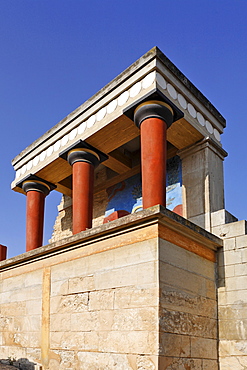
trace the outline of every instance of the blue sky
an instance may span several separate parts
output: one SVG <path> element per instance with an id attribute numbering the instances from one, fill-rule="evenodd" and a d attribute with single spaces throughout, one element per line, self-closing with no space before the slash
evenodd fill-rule
<path id="1" fill-rule="evenodd" d="M 247 199 L 245 192 L 247 185 L 247 148 L 246 139 L 247 73 L 247 0 L 89 0 L 0 0 L 0 97 L 1 155 L 0 170 L 1 185 L 0 230 L 0 243 L 8 246 L 8 257 L 25 252 L 25 196 L 14 192 L 9 187 L 15 175 L 10 161 L 31 143 L 95 93 L 156 44 L 167 56 L 196 86 L 205 95 L 227 120 L 227 127 L 222 138 L 223 147 L 230 155 L 225 161 L 225 185 L 226 209 L 240 219 L 247 219 Z M 60 199 L 60 193 L 52 192 L 46 200 L 45 232 L 44 243 L 50 238 L 57 211 L 56 207 Z"/>

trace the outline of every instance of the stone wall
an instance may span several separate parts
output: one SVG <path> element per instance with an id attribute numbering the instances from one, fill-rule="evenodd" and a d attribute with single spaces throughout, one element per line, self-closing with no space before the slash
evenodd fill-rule
<path id="1" fill-rule="evenodd" d="M 219 266 L 218 298 L 219 302 L 219 340 L 220 370 L 243 370 L 247 368 L 247 344 L 246 340 L 247 316 L 247 226 L 246 221 L 239 221 L 228 223 L 218 217 L 218 223 L 215 219 L 215 226 L 212 228 L 214 233 L 222 237 L 224 241 L 224 245 L 219 252 L 218 266 Z"/>
<path id="2" fill-rule="evenodd" d="M 1 338 L 0 357 L 25 358 L 32 362 L 42 365 L 42 369 L 57 370 L 73 369 L 112 370 L 155 370 L 188 369 L 213 370 L 217 368 L 217 333 L 216 312 L 215 251 L 219 240 L 178 216 L 157 206 L 152 209 L 140 212 L 67 238 L 0 263 L 1 276 L 0 291 L 0 310 Z"/>

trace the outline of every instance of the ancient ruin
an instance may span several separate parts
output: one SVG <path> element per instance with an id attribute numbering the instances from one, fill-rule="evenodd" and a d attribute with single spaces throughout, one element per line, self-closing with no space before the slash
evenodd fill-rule
<path id="1" fill-rule="evenodd" d="M 247 368 L 247 350 L 245 328 L 247 300 L 246 280 L 247 270 L 247 248 L 246 221 L 239 221 L 224 209 L 223 161 L 227 154 L 222 147 L 221 139 L 226 123 L 224 118 L 206 98 L 156 46 L 148 52 L 82 105 L 19 154 L 12 162 L 17 175 L 12 183 L 12 189 L 25 195 L 27 200 L 26 237 L 26 253 L 6 260 L 6 247 L 0 247 L 1 271 L 0 307 L 1 337 L 0 358 L 12 357 L 29 361 L 35 369 L 44 370 L 86 369 L 93 370 L 217 370 L 241 370 Z M 50 244 L 43 246 L 44 206 L 51 191 L 59 191 L 62 197 Z"/>

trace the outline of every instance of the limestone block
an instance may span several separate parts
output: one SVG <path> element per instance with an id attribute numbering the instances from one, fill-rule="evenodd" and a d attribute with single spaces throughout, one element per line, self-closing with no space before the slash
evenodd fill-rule
<path id="1" fill-rule="evenodd" d="M 239 220 L 225 209 L 221 209 L 217 211 L 211 213 L 211 226 L 213 227 L 221 225 L 238 221 Z"/>
<path id="2" fill-rule="evenodd" d="M 52 282 L 61 281 L 65 281 L 65 280 L 70 278 L 88 275 L 88 261 L 89 257 L 85 256 L 85 257 L 66 262 L 55 265 L 51 267 L 51 270 Z M 91 260 L 90 258 L 90 262 L 91 264 Z"/>
<path id="3" fill-rule="evenodd" d="M 27 315 L 20 319 L 21 327 L 21 331 L 34 332 L 39 332 L 41 329 L 41 315 Z"/>
<path id="4" fill-rule="evenodd" d="M 86 311 L 84 312 L 76 313 L 72 313 L 71 316 L 71 325 L 69 330 L 77 332 L 78 331 L 97 331 L 99 328 L 99 312 L 90 312 Z"/>
<path id="5" fill-rule="evenodd" d="M 11 291 L 6 291 L 8 292 L 4 292 L 0 293 L 0 302 L 3 304 L 9 304 L 7 303 L 11 302 Z"/>
<path id="6" fill-rule="evenodd" d="M 188 220 L 193 223 L 201 227 L 207 229 L 205 230 L 211 231 L 208 226 L 207 224 L 208 224 L 207 220 L 210 219 L 210 213 L 208 212 L 204 212 L 200 214 L 192 217 L 189 217 Z"/>
<path id="7" fill-rule="evenodd" d="M 217 359 L 217 340 L 205 338 L 196 337 L 192 337 L 191 340 L 191 357 L 206 359 Z"/>
<path id="8" fill-rule="evenodd" d="M 27 315 L 34 315 L 41 314 L 42 312 L 42 300 L 40 299 L 35 299 L 37 300 L 26 301 L 25 303 L 26 307 L 26 311 L 25 309 L 24 313 L 26 312 Z M 17 303 L 20 304 L 20 302 Z"/>
<path id="9" fill-rule="evenodd" d="M 3 280 L 2 283 L 2 292 L 7 292 L 19 290 L 23 288 L 24 288 L 25 284 L 25 280 L 22 275 L 16 275 L 18 276 L 11 277 Z"/>
<path id="10" fill-rule="evenodd" d="M 0 348 L 0 358 L 3 359 L 5 358 L 6 360 L 9 356 L 9 347 L 4 345 L 1 345 Z"/>
<path id="11" fill-rule="evenodd" d="M 125 268 L 114 269 L 110 271 L 103 271 L 100 273 L 95 274 L 95 287 L 97 290 L 113 288 L 119 287 L 136 285 L 152 283 L 157 281 L 157 266 L 156 262 L 148 262 L 140 264 L 131 266 L 123 267 Z"/>
<path id="12" fill-rule="evenodd" d="M 218 370 L 218 361 L 212 360 L 203 360 L 202 363 L 202 369 L 205 370 Z"/>
<path id="13" fill-rule="evenodd" d="M 236 247 L 236 240 L 239 238 L 237 237 L 238 238 L 234 237 L 233 238 L 225 239 L 224 242 L 224 251 L 230 250 L 234 250 Z M 242 238 L 242 237 L 243 236 L 239 237 Z"/>
<path id="14" fill-rule="evenodd" d="M 206 297 L 209 292 L 211 299 L 212 293 L 210 287 L 210 283 L 208 288 L 206 285 L 208 280 L 203 277 L 170 265 L 160 261 L 160 278 L 161 282 L 174 287 L 188 292 L 197 294 L 197 295 Z"/>
<path id="15" fill-rule="evenodd" d="M 216 300 L 211 299 L 194 294 L 186 292 L 181 289 L 171 287 L 166 285 L 162 283 L 160 286 L 160 301 L 161 307 L 171 310 L 184 312 L 189 313 L 193 315 L 197 315 L 204 316 L 216 319 L 217 315 L 217 307 Z"/>
<path id="16" fill-rule="evenodd" d="M 152 354 L 154 355 L 158 353 L 158 343 L 157 332 L 153 333 L 146 331 L 105 331 L 103 332 L 99 332 L 99 350 L 102 352 L 125 353 L 140 354 L 138 353 L 147 354 Z"/>
<path id="17" fill-rule="evenodd" d="M 206 279 L 205 281 L 206 289 L 206 296 L 209 298 L 216 300 L 216 281 L 214 281 Z"/>
<path id="18" fill-rule="evenodd" d="M 57 369 L 61 370 L 74 369 L 78 369 L 79 367 L 77 356 L 77 355 L 74 351 L 66 350 L 53 350 L 52 353 L 53 358 L 50 361 L 49 366 L 49 370 L 57 370 Z"/>
<path id="19" fill-rule="evenodd" d="M 29 334 L 29 343 L 28 348 L 40 348 L 41 344 L 41 338 L 40 331 L 36 332 L 31 332 L 27 333 Z"/>
<path id="20" fill-rule="evenodd" d="M 74 350 L 76 351 L 84 349 L 84 333 L 82 332 L 73 332 L 67 331 L 65 332 L 61 331 L 53 332 L 52 330 L 50 337 L 50 347 L 52 350 L 55 349 L 65 349 Z"/>
<path id="21" fill-rule="evenodd" d="M 247 224 L 245 220 L 241 220 L 243 221 L 232 222 L 234 223 L 229 223 L 224 225 L 216 226 L 212 228 L 212 233 L 218 236 L 224 238 L 222 239 L 236 237 L 244 235 L 246 235 L 247 228 Z"/>
<path id="22" fill-rule="evenodd" d="M 182 248 L 164 240 L 160 238 L 159 241 L 160 245 L 159 252 L 159 257 L 162 262 L 168 263 L 181 268 L 204 276 L 210 279 L 215 280 L 215 268 L 214 263 L 203 258 L 197 255 Z"/>
<path id="23" fill-rule="evenodd" d="M 247 235 L 243 235 L 241 236 L 237 236 L 236 239 L 236 248 L 247 248 Z"/>
<path id="24" fill-rule="evenodd" d="M 240 291 L 227 291 L 226 300 L 226 304 L 231 305 L 240 304 L 244 302 L 247 302 L 247 290 L 242 290 Z"/>
<path id="25" fill-rule="evenodd" d="M 114 309 L 132 308 L 137 307 L 142 307 L 149 306 L 151 301 L 153 306 L 157 306 L 158 304 L 159 291 L 156 284 L 151 284 L 144 287 L 125 287 L 114 289 Z"/>
<path id="26" fill-rule="evenodd" d="M 247 319 L 243 319 L 237 320 L 239 319 L 235 319 L 231 320 L 219 320 L 219 336 L 221 339 L 228 340 L 237 340 L 235 341 L 242 340 L 246 340 L 246 331 Z"/>
<path id="27" fill-rule="evenodd" d="M 154 370 L 158 369 L 157 362 L 157 357 L 156 359 L 153 355 L 152 358 L 147 356 L 137 356 L 137 358 L 136 365 L 137 365 L 136 369 L 139 370 Z"/>
<path id="28" fill-rule="evenodd" d="M 238 276 L 237 278 L 235 277 L 228 277 L 225 279 L 225 283 L 226 289 L 227 291 L 236 290 L 242 290 L 246 289 L 247 285 L 247 277 L 245 276 Z"/>
<path id="29" fill-rule="evenodd" d="M 95 331 L 90 331 L 88 332 L 84 332 L 84 341 L 83 346 L 84 350 L 97 351 L 99 350 L 99 333 Z M 82 348 L 82 346 L 80 343 L 80 347 L 77 348 Z"/>
<path id="30" fill-rule="evenodd" d="M 172 357 L 190 357 L 190 337 L 185 335 L 180 335 L 168 333 L 161 333 L 160 338 L 161 343 L 160 344 L 160 355 L 162 355 Z"/>
<path id="31" fill-rule="evenodd" d="M 169 333 L 189 335 L 207 338 L 217 338 L 217 320 L 209 318 L 176 311 L 170 311 L 163 308 L 160 312 L 160 330 L 164 332 L 169 332 Z"/>
<path id="32" fill-rule="evenodd" d="M 52 314 L 59 313 L 67 313 L 69 314 L 75 312 L 82 312 L 88 310 L 88 301 L 89 303 L 88 291 L 87 293 L 73 294 L 62 296 L 51 297 L 50 302 L 50 311 Z"/>
<path id="33" fill-rule="evenodd" d="M 243 249 L 242 251 L 241 249 L 241 255 L 242 263 L 247 263 L 247 249 Z"/>
<path id="34" fill-rule="evenodd" d="M 247 319 L 247 302 L 242 302 L 237 305 L 219 306 L 219 319 L 226 320 L 235 320 Z"/>
<path id="35" fill-rule="evenodd" d="M 246 279 L 247 275 L 247 263 L 241 263 L 243 264 L 238 264 L 234 266 L 234 270 L 235 276 L 239 277 L 240 276 L 245 276 Z"/>
<path id="36" fill-rule="evenodd" d="M 225 251 L 224 254 L 224 259 L 225 265 L 231 265 L 240 264 L 242 261 L 242 251 L 240 250 L 231 250 L 229 251 Z"/>
<path id="37" fill-rule="evenodd" d="M 205 213 L 204 198 L 201 196 L 204 192 L 204 172 L 199 170 L 200 167 L 197 168 L 197 171 L 189 171 L 188 173 L 184 172 L 185 168 L 184 163 L 183 164 L 182 172 L 183 176 L 183 183 L 185 187 L 186 191 L 186 198 L 187 218 L 190 218 L 197 215 Z"/>
<path id="38" fill-rule="evenodd" d="M 94 274 L 93 276 L 91 273 L 91 275 L 79 277 L 77 277 L 69 279 L 68 284 L 68 292 L 69 294 L 74 293 L 78 293 L 90 291 L 95 290 Z"/>
<path id="39" fill-rule="evenodd" d="M 89 292 L 89 303 L 88 301 L 89 309 L 90 311 L 101 310 L 106 310 L 113 309 L 114 305 L 114 299 L 115 291 L 112 289 L 107 289 L 105 290 Z"/>
<path id="40" fill-rule="evenodd" d="M 22 346 L 20 347 L 27 348 L 29 345 L 29 334 L 24 332 L 17 332 L 13 334 L 13 344 L 17 345 L 18 346 Z"/>
<path id="41" fill-rule="evenodd" d="M 129 330 L 129 331 L 136 330 L 141 330 L 146 331 L 144 330 L 153 331 L 158 330 L 158 317 L 157 308 L 151 307 L 147 307 L 145 308 L 139 308 L 119 310 L 114 311 L 114 318 L 112 328 L 112 330 L 120 331 Z"/>
<path id="42" fill-rule="evenodd" d="M 159 361 L 159 369 L 164 370 L 201 370 L 202 368 L 202 360 L 200 359 L 191 358 L 171 357 L 160 356 Z"/>
<path id="43" fill-rule="evenodd" d="M 247 356 L 229 356 L 231 357 L 226 357 L 220 358 L 220 370 L 245 370 L 247 367 Z"/>
<path id="44" fill-rule="evenodd" d="M 51 314 L 50 317 L 50 330 L 53 331 L 61 331 L 63 332 L 72 330 L 71 329 L 71 322 L 70 315 L 57 313 L 58 314 Z"/>
<path id="45" fill-rule="evenodd" d="M 224 268 L 224 278 L 231 277 L 235 276 L 235 272 L 237 267 L 242 266 L 242 264 L 240 265 L 241 264 L 238 264 L 234 265 L 226 265 Z"/>
<path id="46" fill-rule="evenodd" d="M 91 352 L 78 352 L 79 365 L 78 369 L 97 370 L 137 370 L 137 367 L 132 367 L 126 354 L 103 353 Z M 135 361 L 136 363 L 136 358 Z"/>
<path id="47" fill-rule="evenodd" d="M 41 269 L 37 270 L 35 270 L 31 272 L 26 273 L 23 277 L 24 281 L 24 286 L 26 287 L 37 286 L 41 287 L 42 283 L 43 274 L 43 270 Z"/>
<path id="48" fill-rule="evenodd" d="M 125 246 L 121 248 L 118 248 L 108 253 L 113 255 L 113 263 L 110 267 L 118 268 L 131 265 L 157 260 L 157 238 L 152 238 L 154 239 L 149 239 L 144 242 L 140 242 Z M 105 257 L 109 259 L 109 255 Z"/>
<path id="49" fill-rule="evenodd" d="M 14 302 L 10 303 L 4 303 L 0 305 L 0 308 L 1 316 L 16 316 L 25 315 L 27 312 L 27 303 L 29 302 Z"/>
<path id="50" fill-rule="evenodd" d="M 59 295 L 64 295 L 69 293 L 68 291 L 68 287 L 69 283 L 68 279 L 64 279 L 66 280 L 52 281 L 51 282 L 51 291 L 50 295 L 51 297 Z"/>
<path id="51" fill-rule="evenodd" d="M 219 343 L 219 353 L 221 357 L 240 356 L 247 356 L 247 344 L 246 339 L 244 340 L 237 340 L 239 341 L 233 340 L 226 340 L 222 339 Z"/>

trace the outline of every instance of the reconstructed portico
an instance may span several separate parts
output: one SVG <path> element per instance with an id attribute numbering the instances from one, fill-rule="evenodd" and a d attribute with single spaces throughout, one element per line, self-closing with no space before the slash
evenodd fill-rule
<path id="1" fill-rule="evenodd" d="M 55 190 L 76 200 L 73 204 L 73 234 L 92 226 L 93 195 L 142 171 L 142 182 L 143 209 L 158 204 L 166 205 L 165 194 L 166 160 L 178 154 L 182 160 L 183 216 L 210 230 L 210 212 L 224 208 L 223 184 L 222 160 L 226 154 L 221 146 L 220 137 L 226 122 L 216 109 L 205 98 L 158 49 L 154 48 L 104 88 L 92 98 L 73 112 L 14 159 L 13 164 L 16 171 L 16 177 L 12 184 L 13 190 L 26 193 L 25 181 L 33 180 L 35 175 L 38 179 L 38 183 L 51 184 Z M 105 159 L 99 169 L 103 166 L 107 171 L 104 180 L 93 186 L 94 173 L 100 161 L 97 152 L 101 152 Z M 190 168 L 192 160 L 197 154 L 202 170 L 200 183 L 194 178 Z M 39 190 L 39 200 L 28 213 L 29 220 L 39 214 L 41 219 L 43 198 Z M 82 144 L 82 148 L 68 154 L 69 162 L 65 161 L 62 154 L 77 145 L 78 139 Z M 205 169 L 209 162 L 203 158 L 210 153 L 212 163 L 218 162 L 217 169 Z M 217 187 L 216 199 L 209 199 L 209 188 Z M 34 229 L 32 234 L 41 233 L 41 220 Z M 195 150 L 205 139 L 208 144 L 204 149 Z M 35 236 L 28 232 L 27 243 Z M 31 249 L 40 246 L 40 242 L 36 242 Z M 142 140 L 140 149 L 139 136 Z M 83 147 L 87 149 L 79 153 Z M 86 219 L 78 221 L 81 217 Z M 221 188 L 222 194 L 218 194 Z M 42 236 L 38 235 L 40 241 Z"/>
<path id="2" fill-rule="evenodd" d="M 247 228 L 224 209 L 223 161 L 227 154 L 222 147 L 221 136 L 225 127 L 225 120 L 217 110 L 158 48 L 153 48 L 96 94 L 23 151 L 12 161 L 16 174 L 11 188 L 27 197 L 26 230 L 26 253 L 5 261 L 6 247 L 2 246 L 0 305 L 3 323 L 1 357 L 15 356 L 36 362 L 41 370 L 90 369 L 158 370 L 181 369 L 219 370 L 231 370 L 227 366 L 229 346 L 235 345 L 227 329 L 228 322 L 226 316 L 229 303 L 225 292 L 229 286 L 222 256 L 228 256 L 223 247 L 234 243 L 241 233 L 241 244 Z M 43 246 L 44 205 L 51 191 L 60 191 L 62 198 L 52 237 L 48 245 Z M 244 360 L 232 350 L 233 355 Z"/>

